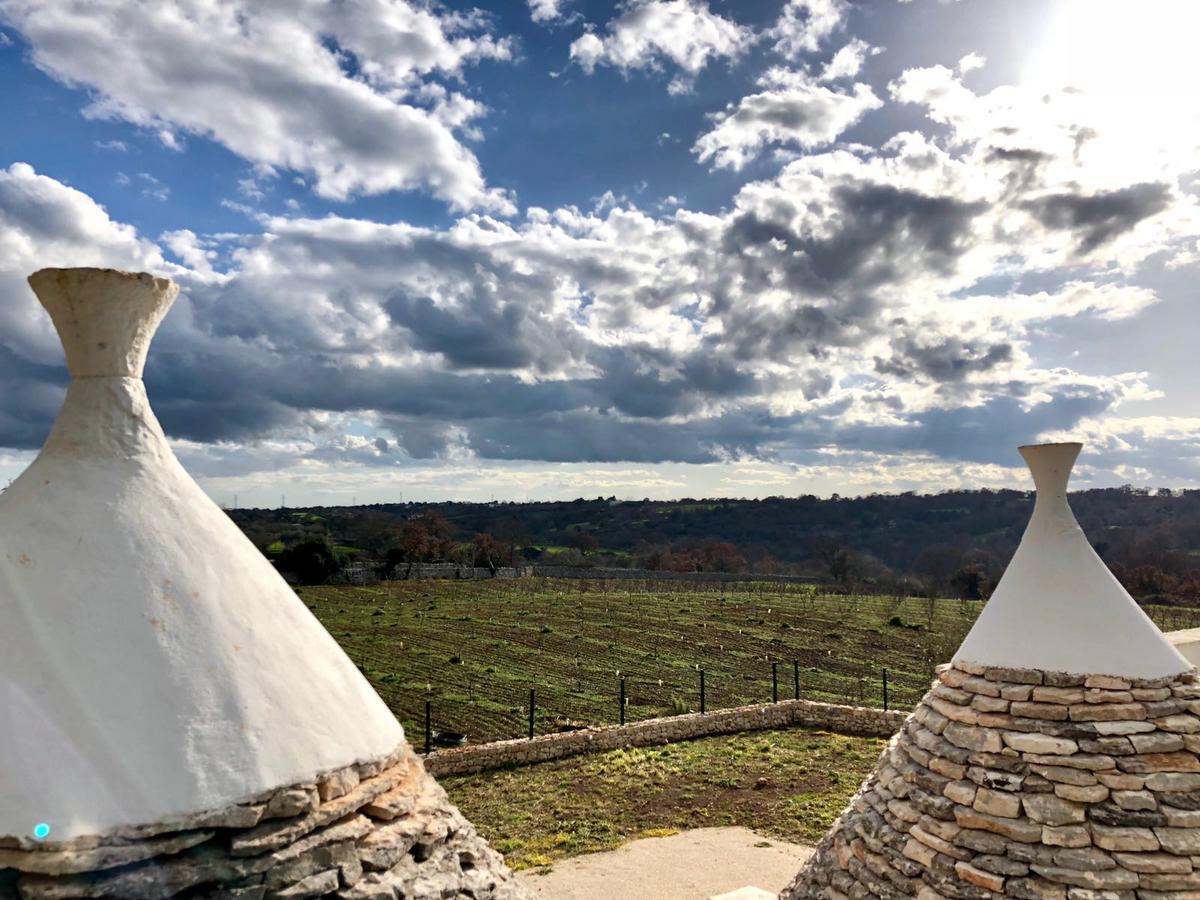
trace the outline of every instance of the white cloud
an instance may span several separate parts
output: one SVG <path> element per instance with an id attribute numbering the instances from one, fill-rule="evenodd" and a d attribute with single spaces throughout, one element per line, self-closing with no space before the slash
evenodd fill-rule
<path id="1" fill-rule="evenodd" d="M 542 24 L 555 21 L 563 16 L 563 9 L 566 0 L 527 0 L 531 17 L 534 22 Z"/>
<path id="2" fill-rule="evenodd" d="M 203 280 L 221 280 L 221 276 L 214 272 L 213 263 L 218 257 L 218 242 L 212 239 L 202 239 L 189 229 L 181 229 L 162 233 L 159 239 L 193 274 Z"/>
<path id="3" fill-rule="evenodd" d="M 821 72 L 819 80 L 825 82 L 855 77 L 859 74 L 867 57 L 882 52 L 882 48 L 873 48 L 862 40 L 855 38 L 838 50 Z"/>
<path id="4" fill-rule="evenodd" d="M 850 94 L 814 83 L 805 73 L 775 67 L 760 78 L 758 84 L 763 90 L 745 97 L 713 116 L 714 126 L 694 143 L 693 151 L 701 162 L 711 162 L 714 168 L 740 169 L 758 155 L 764 147 L 774 144 L 809 149 L 834 142 L 842 132 L 859 121 L 868 112 L 878 108 L 883 104 L 867 84 L 854 84 Z"/>
<path id="5" fill-rule="evenodd" d="M 767 33 L 767 37 L 775 41 L 774 49 L 789 60 L 795 61 L 805 54 L 817 51 L 824 40 L 843 25 L 848 6 L 845 0 L 788 0 L 774 26 Z"/>
<path id="6" fill-rule="evenodd" d="M 957 67 L 958 72 L 963 75 L 981 68 L 986 65 L 986 58 L 980 54 L 973 52 L 965 55 L 959 60 Z"/>
<path id="7" fill-rule="evenodd" d="M 737 57 L 753 39 L 751 30 L 713 12 L 703 0 L 627 0 L 620 8 L 620 15 L 608 24 L 603 35 L 592 32 L 585 33 L 571 44 L 569 56 L 590 74 L 599 65 L 610 65 L 627 72 L 636 69 L 660 69 L 667 61 L 683 70 L 684 74 L 672 80 L 673 93 L 687 92 L 691 79 L 713 60 Z"/>
<path id="8" fill-rule="evenodd" d="M 350 5 L 304 0 L 283 5 L 215 0 L 179 0 L 150 4 L 113 4 L 87 0 L 50 4 L 34 0 L 0 0 L 0 18 L 21 32 L 31 44 L 34 64 L 65 84 L 86 86 L 96 93 L 87 115 L 128 121 L 157 133 L 165 146 L 179 148 L 182 133 L 212 138 L 249 161 L 311 174 L 316 193 L 332 199 L 397 190 L 426 189 L 459 209 L 478 208 L 513 213 L 511 197 L 486 185 L 477 159 L 454 133 L 484 109 L 477 102 L 449 93 L 431 106 L 420 94 L 425 76 L 458 76 L 466 64 L 479 59 L 506 59 L 512 54 L 508 41 L 492 37 L 479 13 L 438 13 L 403 0 L 368 0 Z M 358 77 L 350 74 L 344 53 L 353 54 Z"/>
<path id="9" fill-rule="evenodd" d="M 137 174 L 141 185 L 141 195 L 164 203 L 170 197 L 170 188 L 166 185 L 162 184 L 158 178 L 149 173 L 143 172 Z"/>

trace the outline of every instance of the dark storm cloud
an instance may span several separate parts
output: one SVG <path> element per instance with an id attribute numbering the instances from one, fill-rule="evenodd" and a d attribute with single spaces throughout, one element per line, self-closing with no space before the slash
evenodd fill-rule
<path id="1" fill-rule="evenodd" d="M 67 375 L 65 366 L 53 366 L 36 363 L 18 355 L 0 342 L 0 401 L 0 446 L 18 449 L 32 449 L 40 446 L 45 438 L 52 420 L 62 402 Z"/>
<path id="2" fill-rule="evenodd" d="M 781 452 L 813 450 L 832 445 L 882 454 L 920 452 L 966 462 L 1013 465 L 1012 444 L 1032 441 L 1043 431 L 1073 429 L 1083 418 L 1103 412 L 1117 399 L 1112 393 L 1087 385 L 1066 385 L 1046 402 L 1026 408 L 1017 397 L 998 396 L 979 406 L 939 409 L 903 416 L 904 424 L 875 425 L 864 423 L 846 424 L 835 414 L 776 416 L 739 411 L 687 423 L 631 421 L 597 411 L 577 411 L 512 422 L 501 418 L 480 420 L 466 425 L 466 444 L 482 458 L 512 460 L 533 458 L 559 462 L 665 462 L 710 463 L 740 457 L 777 458 Z"/>
<path id="3" fill-rule="evenodd" d="M 451 445 L 451 430 L 449 424 L 413 417 L 387 415 L 380 418 L 380 424 L 395 436 L 396 446 L 412 459 L 424 460 L 441 458 L 446 455 Z"/>
<path id="4" fill-rule="evenodd" d="M 854 424 L 809 436 L 801 428 L 794 445 L 816 447 L 835 439 L 839 447 L 882 453 L 925 452 L 941 458 L 970 462 L 1014 465 L 1013 445 L 1033 442 L 1043 432 L 1073 429 L 1083 418 L 1097 415 L 1110 408 L 1117 398 L 1114 393 L 1086 384 L 1068 384 L 1057 389 L 1050 400 L 1027 408 L 1018 397 L 996 396 L 979 405 L 935 409 L 905 416 L 906 423 L 902 425 Z"/>
<path id="5" fill-rule="evenodd" d="M 172 436 L 201 442 L 232 441 L 252 441 L 266 436 L 275 431 L 298 425 L 305 419 L 302 413 L 266 397 L 243 393 L 235 397 L 209 398 L 193 401 L 173 397 L 169 392 L 156 389 L 152 381 L 149 386 L 154 398 L 154 409 L 165 431 Z"/>
<path id="6" fill-rule="evenodd" d="M 614 407 L 626 416 L 646 418 L 664 418 L 695 413 L 706 403 L 740 398 L 745 399 L 760 396 L 773 380 L 739 369 L 733 360 L 703 351 L 677 356 L 664 350 L 644 345 L 596 348 L 588 357 L 604 376 L 584 382 L 593 395 L 592 405 L 602 408 Z"/>
<path id="7" fill-rule="evenodd" d="M 965 341 L 953 336 L 936 336 L 934 343 L 921 342 L 910 335 L 892 341 L 893 355 L 887 359 L 874 357 L 875 372 L 909 378 L 917 373 L 937 382 L 957 382 L 974 373 L 987 372 L 1012 359 L 1012 345 L 1004 341 L 983 348 L 972 341 Z"/>
<path id="8" fill-rule="evenodd" d="M 240 440 L 265 436 L 278 427 L 301 423 L 305 411 L 346 412 L 374 412 L 450 422 L 497 415 L 501 411 L 513 416 L 538 415 L 575 408 L 595 400 L 595 390 L 586 382 L 525 383 L 509 375 L 459 374 L 425 369 L 340 365 L 326 359 L 254 354 L 242 359 L 223 357 L 176 357 L 156 361 L 153 352 L 146 376 L 154 406 L 169 434 L 203 441 Z"/>
<path id="9" fill-rule="evenodd" d="M 740 281 L 734 291 L 724 277 L 725 292 L 717 294 L 727 322 L 721 341 L 730 344 L 737 359 L 793 359 L 798 352 L 820 360 L 831 348 L 856 346 L 882 326 L 881 306 L 873 292 L 882 286 L 910 277 L 917 272 L 949 273 L 971 246 L 971 223 L 988 208 L 985 204 L 923 193 L 886 184 L 844 184 L 833 189 L 832 234 L 817 236 L 796 229 L 800 208 L 783 194 L 775 197 L 773 203 L 734 214 L 721 235 L 721 258 L 735 264 Z M 794 295 L 782 308 L 740 303 L 738 297 L 772 289 L 778 283 Z"/>
<path id="10" fill-rule="evenodd" d="M 1019 196 L 1035 188 L 1039 183 L 1043 167 L 1054 158 L 1051 154 L 1031 148 L 1008 148 L 990 147 L 985 156 L 985 160 L 989 163 L 1006 166 L 1008 170 L 1004 177 L 1008 197 Z"/>
<path id="11" fill-rule="evenodd" d="M 1068 193 L 1058 193 L 1025 202 L 1024 206 L 1047 228 L 1072 231 L 1079 241 L 1076 250 L 1079 255 L 1087 254 L 1132 228 L 1140 222 L 1165 210 L 1171 203 L 1171 191 L 1168 185 L 1161 183 L 1145 182 L 1110 191 L 1088 195 Z"/>
<path id="12" fill-rule="evenodd" d="M 970 222 L 986 210 L 988 205 L 947 196 L 933 196 L 893 185 L 868 183 L 838 186 L 832 192 L 836 207 L 829 213 L 835 230 L 828 238 L 797 233 L 790 223 L 798 213 L 796 206 L 781 199 L 766 210 L 756 209 L 735 215 L 724 232 L 722 251 L 731 258 L 740 259 L 750 287 L 764 286 L 781 265 L 785 283 L 798 292 L 817 293 L 869 290 L 920 267 L 947 272 L 970 247 Z M 773 242 L 786 248 L 781 258 L 771 257 L 769 268 L 746 254 L 747 249 L 760 248 Z"/>
<path id="13" fill-rule="evenodd" d="M 475 284 L 457 294 L 455 307 L 451 308 L 427 296 L 414 296 L 405 291 L 397 291 L 383 305 L 392 322 L 406 330 L 415 349 L 442 355 L 451 368 L 521 369 L 528 367 L 546 371 L 568 361 L 567 349 L 577 343 L 564 322 L 552 323 L 548 317 L 541 317 L 535 304 L 524 302 L 529 293 L 502 298 L 480 284 Z"/>
<path id="14" fill-rule="evenodd" d="M 554 462 L 626 462 L 649 463 L 667 462 L 710 463 L 735 457 L 762 455 L 765 444 L 777 436 L 770 416 L 738 413 L 683 423 L 660 422 L 624 419 L 614 414 L 582 410 L 518 421 L 495 419 L 469 423 L 467 427 L 467 445 L 480 457 L 503 460 L 538 459 Z"/>

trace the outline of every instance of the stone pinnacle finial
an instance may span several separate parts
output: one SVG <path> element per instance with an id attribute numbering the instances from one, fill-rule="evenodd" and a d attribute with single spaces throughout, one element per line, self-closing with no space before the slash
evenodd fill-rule
<path id="1" fill-rule="evenodd" d="M 1038 491 L 1033 514 L 1014 556 L 980 616 L 955 655 L 954 661 L 996 667 L 1012 667 L 1078 674 L 1147 678 L 1174 676 L 1191 668 L 1129 595 L 1090 546 L 1068 503 L 1066 489 L 1072 466 L 1082 447 L 1078 442 L 1023 446 L 1020 450 L 1032 473 Z"/>
<path id="2" fill-rule="evenodd" d="M 1065 498 L 1071 471 L 1083 445 L 1078 442 L 1068 442 L 1034 445 L 1026 445 L 1018 448 L 1033 477 L 1039 500 L 1057 499 Z"/>
<path id="3" fill-rule="evenodd" d="M 28 278 L 29 284 L 50 315 L 62 342 L 70 374 L 74 378 L 109 376 L 141 378 L 151 339 L 179 291 L 179 286 L 169 280 L 144 273 L 132 273 L 100 268 L 47 268 L 36 272 Z"/>

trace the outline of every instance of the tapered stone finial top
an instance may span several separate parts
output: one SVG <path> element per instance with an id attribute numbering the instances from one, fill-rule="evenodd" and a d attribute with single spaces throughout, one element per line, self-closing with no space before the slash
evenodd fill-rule
<path id="1" fill-rule="evenodd" d="M 74 378 L 113 376 L 141 378 L 152 337 L 180 289 L 174 282 L 145 273 L 133 273 L 101 268 L 46 268 L 28 277 L 29 284 L 50 315 L 64 347 L 69 373 Z"/>
<path id="2" fill-rule="evenodd" d="M 1039 502 L 1049 499 L 1065 499 L 1071 472 L 1083 445 L 1078 442 L 1066 442 L 1020 446 L 1018 450 L 1032 473 Z"/>
<path id="3" fill-rule="evenodd" d="M 957 662 L 1089 675 L 1100 674 L 1140 678 L 1172 677 L 1191 668 L 1128 594 L 1092 548 L 1074 516 L 1066 497 L 1070 472 L 1082 446 L 1078 443 L 1055 443 L 1018 448 L 1033 474 L 1037 495 L 1033 513 L 1017 551 L 988 602 L 953 659 Z"/>

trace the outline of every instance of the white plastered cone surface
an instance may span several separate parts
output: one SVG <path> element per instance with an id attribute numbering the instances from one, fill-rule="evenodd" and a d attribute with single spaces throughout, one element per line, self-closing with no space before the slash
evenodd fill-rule
<path id="1" fill-rule="evenodd" d="M 1082 446 L 1076 442 L 1020 447 L 1020 451 L 1032 472 L 1037 492 L 1034 511 L 1014 557 L 981 614 L 954 657 L 955 661 L 1002 667 L 1012 667 L 1083 674 L 1105 674 L 1138 678 L 1156 678 L 1183 673 L 1191 668 L 1115 578 L 1090 545 L 1067 503 L 1069 475 Z"/>
<path id="2" fill-rule="evenodd" d="M 30 835 L 39 824 L 48 826 L 53 841 L 217 809 L 336 768 L 386 756 L 403 741 L 403 729 L 345 654 L 263 556 L 189 476 L 174 456 L 149 406 L 141 375 L 151 336 L 178 292 L 168 280 L 101 269 L 42 270 L 29 280 L 62 337 L 72 379 L 47 444 L 29 468 L 0 497 L 0 835 Z"/>

